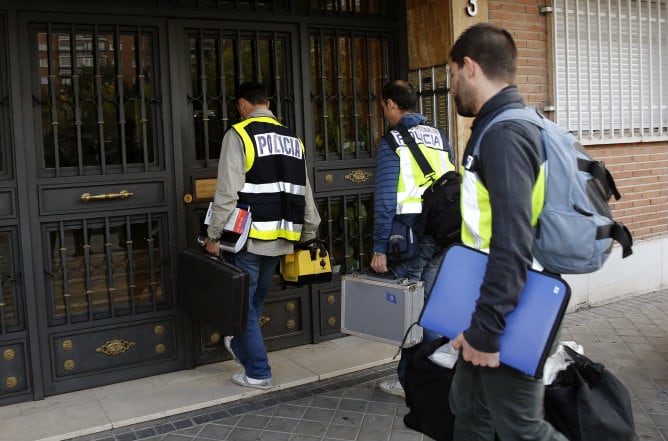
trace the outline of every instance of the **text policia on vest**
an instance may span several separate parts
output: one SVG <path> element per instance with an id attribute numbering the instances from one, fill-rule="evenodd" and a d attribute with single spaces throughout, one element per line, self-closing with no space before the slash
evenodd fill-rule
<path id="1" fill-rule="evenodd" d="M 275 133 L 263 133 L 261 134 L 256 134 L 254 137 L 257 148 L 258 156 L 262 157 L 272 155 L 284 155 L 293 157 L 298 159 L 302 159 L 302 154 L 301 145 L 299 139 L 294 137 L 282 135 Z"/>

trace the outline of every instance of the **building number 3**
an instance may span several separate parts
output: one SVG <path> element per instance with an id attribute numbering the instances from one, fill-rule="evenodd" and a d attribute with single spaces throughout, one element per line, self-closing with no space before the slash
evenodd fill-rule
<path id="1" fill-rule="evenodd" d="M 469 4 L 466 8 L 466 11 L 468 15 L 472 17 L 477 16 L 478 12 L 478 1 L 476 0 L 469 0 L 468 3 Z"/>

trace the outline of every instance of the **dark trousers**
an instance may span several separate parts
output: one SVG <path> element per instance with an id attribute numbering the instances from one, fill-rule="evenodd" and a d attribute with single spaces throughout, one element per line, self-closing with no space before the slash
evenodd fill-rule
<path id="1" fill-rule="evenodd" d="M 568 441 L 566 437 L 554 429 L 543 417 L 543 403 L 544 387 L 543 382 L 504 365 L 497 368 L 489 368 L 477 367 L 463 360 L 460 354 L 450 392 L 450 407 L 456 418 L 453 441 L 494 441 L 496 433 L 501 441 Z"/>

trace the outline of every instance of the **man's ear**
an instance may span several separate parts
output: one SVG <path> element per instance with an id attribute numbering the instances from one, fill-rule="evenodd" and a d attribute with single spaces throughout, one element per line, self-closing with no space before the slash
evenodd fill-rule
<path id="1" fill-rule="evenodd" d="M 463 59 L 463 63 L 460 69 L 464 71 L 466 77 L 470 78 L 474 76 L 476 72 L 476 70 L 481 69 L 479 65 L 476 61 L 471 58 L 467 56 L 466 55 Z"/>

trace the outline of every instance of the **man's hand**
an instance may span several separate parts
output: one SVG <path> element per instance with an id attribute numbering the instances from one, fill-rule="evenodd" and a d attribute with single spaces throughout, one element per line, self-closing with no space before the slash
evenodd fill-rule
<path id="1" fill-rule="evenodd" d="M 471 363 L 475 366 L 487 367 L 494 368 L 499 366 L 499 352 L 493 353 L 489 353 L 478 351 L 468 344 L 461 332 L 452 342 L 452 347 L 457 350 L 461 349 L 463 358 L 466 361 Z"/>
<path id="2" fill-rule="evenodd" d="M 387 259 L 386 255 L 382 254 L 374 254 L 370 265 L 372 269 L 378 273 L 384 273 L 389 271 L 387 264 Z"/>
<path id="3" fill-rule="evenodd" d="M 219 256 L 220 252 L 220 246 L 219 242 L 212 242 L 207 238 L 205 238 L 204 243 L 205 249 L 206 247 L 207 252 L 215 256 Z"/>

